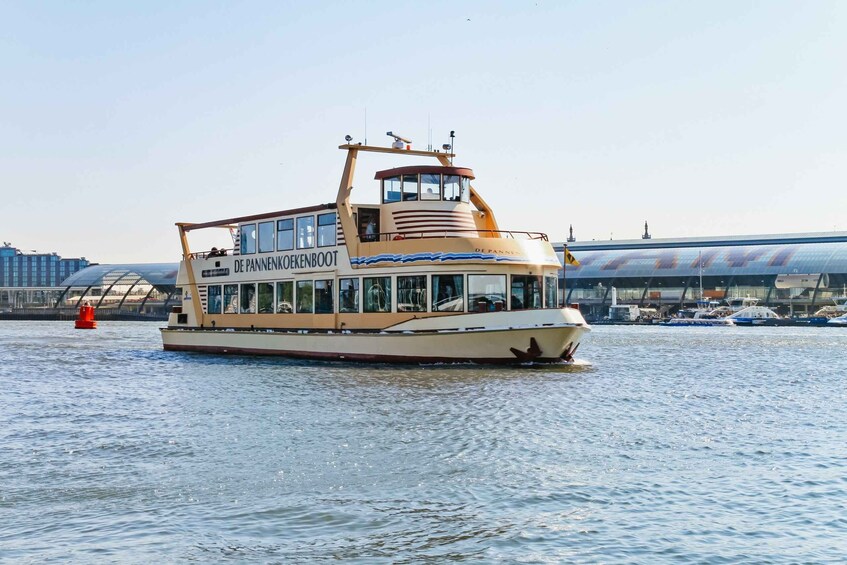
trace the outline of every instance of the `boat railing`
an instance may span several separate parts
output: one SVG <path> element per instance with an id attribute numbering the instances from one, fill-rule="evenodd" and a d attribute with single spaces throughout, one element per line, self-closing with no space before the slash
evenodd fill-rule
<path id="1" fill-rule="evenodd" d="M 218 248 L 207 251 L 193 252 L 188 257 L 193 260 L 198 259 L 202 259 L 218 257 L 222 257 L 234 254 L 234 248 L 230 249 L 222 248 Z"/>
<path id="2" fill-rule="evenodd" d="M 384 232 L 370 234 L 359 234 L 361 242 L 380 242 L 410 239 L 433 239 L 478 237 L 483 238 L 494 238 L 549 241 L 547 234 L 539 232 L 533 232 L 506 230 L 466 229 L 452 229 L 424 230 Z"/>

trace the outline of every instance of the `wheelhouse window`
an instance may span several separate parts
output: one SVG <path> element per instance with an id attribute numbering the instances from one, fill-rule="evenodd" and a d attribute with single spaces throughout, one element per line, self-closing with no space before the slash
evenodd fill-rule
<path id="1" fill-rule="evenodd" d="M 305 249 L 314 247 L 314 235 L 315 231 L 314 226 L 314 216 L 297 217 L 297 249 Z"/>
<path id="2" fill-rule="evenodd" d="M 444 185 L 443 192 L 445 201 L 459 201 L 461 193 L 460 177 L 456 175 L 444 175 Z"/>
<path id="3" fill-rule="evenodd" d="M 262 282 L 258 284 L 258 300 L 257 305 L 258 309 L 258 313 L 274 313 L 274 284 L 271 282 Z"/>
<path id="4" fill-rule="evenodd" d="M 293 281 L 281 281 L 276 283 L 276 313 L 292 313 L 294 301 L 293 296 L 294 292 L 293 287 Z"/>
<path id="5" fill-rule="evenodd" d="M 318 247 L 336 246 L 336 228 L 337 218 L 336 213 L 329 213 L 318 215 Z"/>
<path id="6" fill-rule="evenodd" d="M 424 274 L 419 276 L 397 276 L 397 312 L 410 311 L 427 311 L 427 278 Z"/>
<path id="7" fill-rule="evenodd" d="M 403 176 L 403 201 L 413 201 L 418 200 L 418 178 L 417 174 L 407 174 Z"/>
<path id="8" fill-rule="evenodd" d="M 395 176 L 383 179 L 383 203 L 399 202 L 402 198 L 400 176 Z"/>
<path id="9" fill-rule="evenodd" d="M 207 314 L 222 314 L 222 289 L 220 285 L 207 286 Z"/>
<path id="10" fill-rule="evenodd" d="M 461 191 L 460 200 L 465 203 L 469 202 L 470 188 L 470 178 L 466 177 L 461 177 Z"/>
<path id="11" fill-rule="evenodd" d="M 309 280 L 307 281 L 297 281 L 297 291 L 296 295 L 297 307 L 297 313 L 313 313 L 313 281 Z"/>
<path id="12" fill-rule="evenodd" d="M 441 200 L 441 174 L 422 173 L 420 176 L 420 185 L 422 200 Z"/>
<path id="13" fill-rule="evenodd" d="M 333 299 L 333 280 L 316 280 L 314 283 L 314 307 L 315 313 L 322 314 L 330 314 L 334 312 Z"/>
<path id="14" fill-rule="evenodd" d="M 249 254 L 256 254 L 256 224 L 246 224 L 241 226 L 240 231 L 240 252 L 242 255 Z"/>
<path id="15" fill-rule="evenodd" d="M 363 278 L 364 306 L 364 311 L 369 313 L 378 312 L 391 312 L 391 277 L 373 277 L 373 278 Z"/>
<path id="16" fill-rule="evenodd" d="M 344 278 L 339 280 L 339 312 L 344 313 L 359 313 L 359 278 Z"/>
<path id="17" fill-rule="evenodd" d="M 558 296 L 558 277 L 554 276 L 547 276 L 545 279 L 545 308 L 558 308 L 559 303 Z"/>
<path id="18" fill-rule="evenodd" d="M 288 251 L 294 249 L 294 224 L 293 219 L 283 219 L 277 221 L 277 251 Z"/>
<path id="19" fill-rule="evenodd" d="M 225 314 L 233 314 L 238 312 L 238 284 L 228 284 L 223 286 L 223 293 L 224 297 L 223 304 Z"/>
<path id="20" fill-rule="evenodd" d="M 266 253 L 274 251 L 274 224 L 272 220 L 267 222 L 260 222 L 258 225 L 258 249 L 259 253 Z"/>
<path id="21" fill-rule="evenodd" d="M 481 312 L 500 311 L 505 309 L 506 301 L 506 275 L 468 275 L 468 298 L 470 310 L 476 312 Z"/>
<path id="22" fill-rule="evenodd" d="M 542 277 L 529 275 L 513 275 L 511 278 L 511 310 L 536 309 L 542 308 L 543 303 L 542 290 Z"/>
<path id="23" fill-rule="evenodd" d="M 462 274 L 456 275 L 432 275 L 432 311 L 464 311 L 464 278 Z"/>

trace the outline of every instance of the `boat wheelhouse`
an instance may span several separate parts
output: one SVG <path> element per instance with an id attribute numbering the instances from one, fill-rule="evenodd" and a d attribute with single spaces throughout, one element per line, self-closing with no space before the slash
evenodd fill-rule
<path id="1" fill-rule="evenodd" d="M 182 290 L 182 305 L 175 308 L 162 332 L 164 349 L 175 350 L 280 355 L 307 358 L 397 362 L 463 362 L 498 363 L 571 361 L 583 335 L 589 328 L 577 309 L 561 307 L 558 286 L 560 263 L 545 233 L 500 230 L 493 212 L 473 187 L 473 170 L 452 165 L 450 153 L 346 144 L 347 157 L 335 203 L 202 223 L 177 223 L 183 250 L 177 284 Z M 388 153 L 396 156 L 436 158 L 438 165 L 405 166 L 376 172 L 380 204 L 353 204 L 351 198 L 357 156 L 365 152 Z M 196 252 L 189 249 L 188 236 L 199 229 L 224 229 L 233 233 L 234 246 Z"/>

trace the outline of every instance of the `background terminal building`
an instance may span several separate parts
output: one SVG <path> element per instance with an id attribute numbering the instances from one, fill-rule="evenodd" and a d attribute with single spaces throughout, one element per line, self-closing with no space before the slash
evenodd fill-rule
<path id="1" fill-rule="evenodd" d="M 84 258 L 63 258 L 54 253 L 41 253 L 34 251 L 26 253 L 5 241 L 0 248 L 0 307 L 21 307 L 31 304 L 46 304 L 61 291 L 61 283 L 71 275 L 88 267 L 90 263 Z"/>
<path id="2" fill-rule="evenodd" d="M 655 309 L 664 315 L 693 304 L 701 297 L 718 301 L 739 297 L 755 297 L 781 314 L 808 315 L 825 306 L 834 305 L 834 300 L 847 294 L 847 232 L 664 239 L 651 239 L 645 226 L 645 235 L 639 240 L 575 241 L 572 234 L 569 241 L 553 245 L 560 254 L 565 244 L 579 262 L 579 266 L 568 265 L 563 273 L 567 303 L 579 303 L 584 316 L 597 321 L 608 314 L 612 287 L 617 288 L 617 302 Z"/>

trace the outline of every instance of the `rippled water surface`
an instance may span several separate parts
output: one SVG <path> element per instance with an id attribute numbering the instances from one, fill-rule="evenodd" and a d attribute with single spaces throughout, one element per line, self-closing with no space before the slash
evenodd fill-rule
<path id="1" fill-rule="evenodd" d="M 843 562 L 847 553 L 847 330 L 836 328 L 707 328 L 597 327 L 580 348 L 581 365 L 566 367 L 491 368 L 467 366 L 401 367 L 311 363 L 252 357 L 222 357 L 161 351 L 157 324 L 104 322 L 97 331 L 75 331 L 69 322 L 1 322 L 0 327 L 0 561 L 21 562 L 311 562 L 340 559 L 371 563 L 464 560 L 470 562 Z"/>

